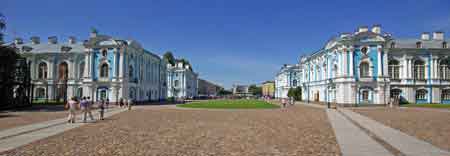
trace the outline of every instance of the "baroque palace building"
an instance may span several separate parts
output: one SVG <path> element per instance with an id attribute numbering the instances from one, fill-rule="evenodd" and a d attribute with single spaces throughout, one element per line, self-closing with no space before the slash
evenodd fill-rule
<path id="1" fill-rule="evenodd" d="M 382 33 L 380 25 L 374 25 L 370 31 L 367 26 L 359 27 L 355 33 L 343 33 L 339 36 L 329 40 L 323 48 L 309 56 L 301 57 L 299 63 L 296 68 L 299 72 L 299 78 L 294 85 L 288 87 L 300 86 L 302 90 L 302 96 L 304 101 L 329 102 L 335 102 L 339 104 L 359 105 L 364 104 L 385 104 L 391 102 L 426 103 L 450 103 L 450 57 L 450 50 L 447 44 L 449 40 L 444 38 L 444 32 L 423 33 L 417 38 L 398 39 L 387 33 Z M 293 71 L 283 68 L 276 76 L 276 84 L 285 85 L 294 83 L 294 79 L 286 77 Z M 278 91 L 278 86 L 276 96 L 280 98 L 285 97 L 287 92 Z"/>
<path id="2" fill-rule="evenodd" d="M 172 65 L 168 63 L 167 66 L 167 75 L 168 97 L 180 98 L 187 99 L 192 99 L 198 96 L 198 74 L 193 71 L 191 66 L 189 64 L 182 61 L 177 60 L 174 65 Z"/>
<path id="3" fill-rule="evenodd" d="M 146 50 L 135 40 L 125 40 L 105 35 L 101 35 L 94 31 L 90 34 L 89 39 L 82 42 L 77 42 L 75 37 L 70 37 L 67 43 L 58 43 L 57 37 L 48 37 L 48 43 L 40 43 L 39 37 L 31 37 L 31 42 L 25 44 L 21 38 L 15 39 L 13 46 L 20 50 L 20 54 L 26 57 L 31 65 L 31 73 L 34 96 L 35 99 L 49 99 L 51 100 L 62 99 L 73 96 L 79 97 L 86 96 L 92 97 L 96 101 L 102 99 L 108 99 L 112 102 L 116 102 L 121 98 L 139 101 L 153 101 L 165 99 L 167 95 L 166 80 L 166 62 L 158 56 Z"/>

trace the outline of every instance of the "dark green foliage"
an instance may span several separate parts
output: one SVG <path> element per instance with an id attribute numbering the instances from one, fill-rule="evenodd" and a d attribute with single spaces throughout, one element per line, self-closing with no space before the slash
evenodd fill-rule
<path id="1" fill-rule="evenodd" d="M 261 96 L 262 94 L 262 87 L 261 87 L 254 85 L 250 85 L 249 88 L 249 93 L 250 91 L 253 95 L 257 96 Z"/>
<path id="2" fill-rule="evenodd" d="M 287 95 L 288 97 L 292 97 L 295 99 L 293 100 L 300 101 L 301 101 L 302 91 L 301 93 L 301 88 L 299 87 L 295 88 L 290 88 Z"/>
<path id="3" fill-rule="evenodd" d="M 218 95 L 221 96 L 230 95 L 233 93 L 230 91 L 226 90 L 222 88 L 223 89 L 219 90 Z"/>
<path id="4" fill-rule="evenodd" d="M 172 53 L 173 52 L 168 51 L 163 55 L 163 59 L 167 62 L 172 65 L 175 65 L 175 59 Z"/>

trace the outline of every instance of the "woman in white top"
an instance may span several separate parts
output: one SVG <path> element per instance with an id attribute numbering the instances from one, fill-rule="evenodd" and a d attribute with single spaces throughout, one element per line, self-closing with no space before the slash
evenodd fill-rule
<path id="1" fill-rule="evenodd" d="M 75 120 L 76 114 L 75 114 L 78 107 L 78 103 L 75 98 L 76 97 L 71 97 L 71 99 L 67 102 L 66 107 L 67 108 L 69 112 L 68 121 L 70 123 L 75 123 Z"/>

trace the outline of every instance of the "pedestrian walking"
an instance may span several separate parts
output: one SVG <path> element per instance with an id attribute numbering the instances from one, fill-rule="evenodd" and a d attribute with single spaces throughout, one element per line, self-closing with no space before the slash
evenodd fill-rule
<path id="1" fill-rule="evenodd" d="M 133 104 L 133 100 L 131 99 L 129 99 L 127 103 L 128 109 L 129 110 L 131 110 L 131 108 Z"/>
<path id="2" fill-rule="evenodd" d="M 294 105 L 295 101 L 293 97 L 291 97 L 290 100 L 290 105 Z"/>
<path id="3" fill-rule="evenodd" d="M 69 113 L 68 118 L 68 123 L 75 123 L 76 111 L 78 107 L 78 102 L 77 102 L 75 97 L 71 97 L 69 101 L 68 99 L 68 102 L 67 102 L 65 107 L 67 108 Z"/>
<path id="4" fill-rule="evenodd" d="M 282 98 L 282 105 L 284 109 L 286 106 L 286 99 L 284 98 Z"/>
<path id="5" fill-rule="evenodd" d="M 107 98 L 106 101 L 106 109 L 110 108 L 109 107 L 109 101 L 110 103 L 109 98 Z"/>
<path id="6" fill-rule="evenodd" d="M 121 109 L 124 104 L 124 99 L 122 98 L 120 98 L 119 102 L 119 106 Z"/>
<path id="7" fill-rule="evenodd" d="M 104 116 L 105 106 L 105 100 L 102 98 L 100 102 L 99 107 L 100 120 L 104 120 Z"/>
<path id="8" fill-rule="evenodd" d="M 83 118 L 83 122 L 86 122 L 87 120 L 88 115 L 92 121 L 93 119 L 94 121 L 94 118 L 91 111 L 92 107 L 92 103 L 90 99 L 90 97 L 84 97 L 84 99 L 81 105 L 82 106 Z"/>

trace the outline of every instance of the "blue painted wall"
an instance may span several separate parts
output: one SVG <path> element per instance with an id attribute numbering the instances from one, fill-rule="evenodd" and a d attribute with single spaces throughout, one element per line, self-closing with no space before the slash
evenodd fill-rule
<path id="1" fill-rule="evenodd" d="M 377 78 L 378 68 L 377 47 L 376 45 L 372 45 L 368 48 L 368 52 L 367 55 L 369 59 L 372 64 L 373 68 L 370 69 L 373 69 L 372 74 L 374 80 L 378 79 Z M 361 62 L 361 60 L 364 56 L 365 54 L 362 53 L 359 46 L 355 46 L 354 59 L 354 69 L 352 69 L 356 72 L 354 74 L 356 79 L 359 79 L 359 72 L 358 68 Z"/>

